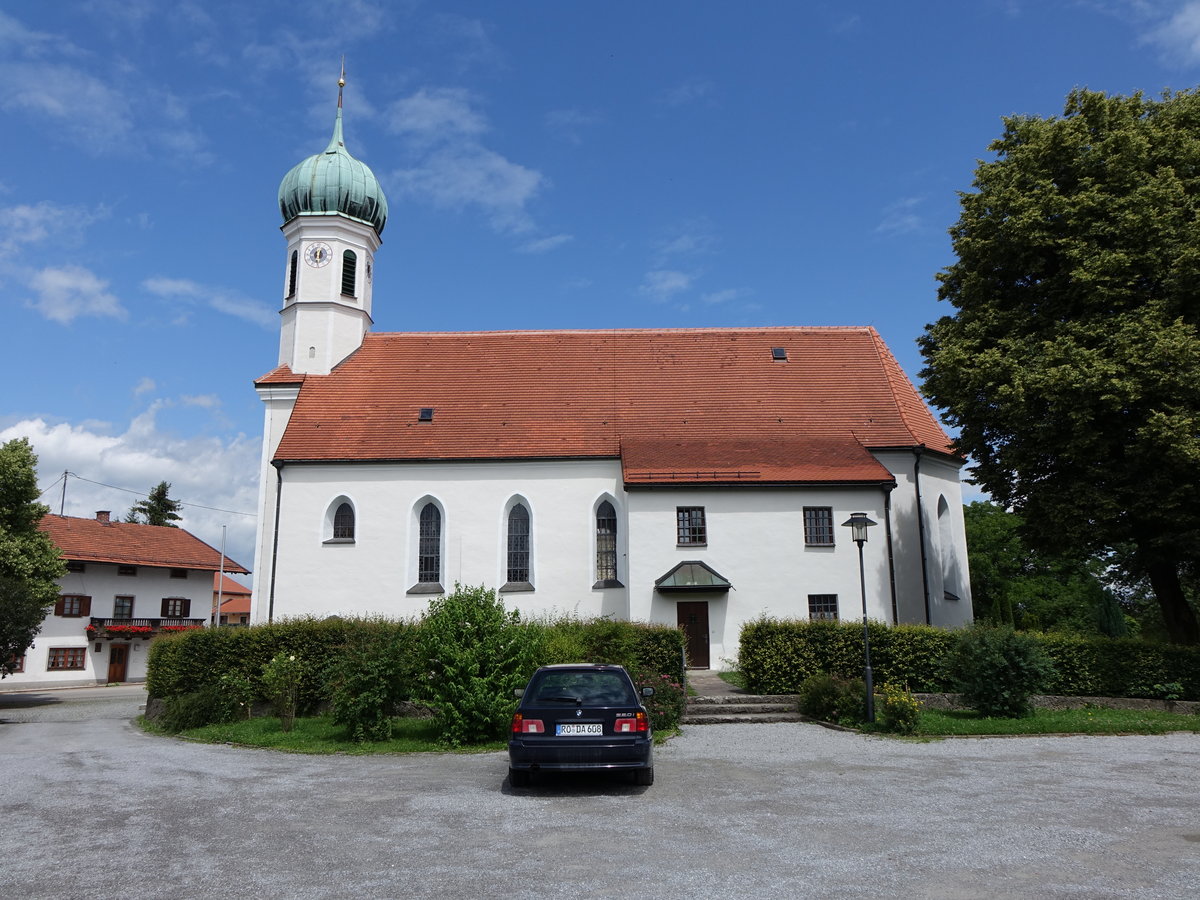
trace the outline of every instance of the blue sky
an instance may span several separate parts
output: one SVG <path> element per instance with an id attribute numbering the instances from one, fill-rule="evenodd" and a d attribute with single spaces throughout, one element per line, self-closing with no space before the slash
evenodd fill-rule
<path id="1" fill-rule="evenodd" d="M 835 324 L 876 326 L 914 380 L 921 366 L 914 339 L 940 314 L 934 274 L 952 261 L 947 230 L 957 217 L 957 199 L 1008 114 L 1055 115 L 1076 85 L 1117 93 L 1194 88 L 1200 78 L 1200 3 L 1195 0 L 944 0 L 940 2 L 430 2 L 154 2 L 150 0 L 0 1 L 0 313 L 6 349 L 0 440 L 27 435 L 38 453 L 46 503 L 59 510 L 61 472 L 68 471 L 65 512 L 82 516 L 107 507 L 120 514 L 160 479 L 186 504 L 184 526 L 216 545 L 226 525 L 230 556 L 251 566 L 262 412 L 250 382 L 275 365 L 285 260 L 275 191 L 289 167 L 327 144 L 335 109 L 339 59 L 346 56 L 345 128 L 348 150 L 373 168 L 388 194 L 391 214 L 376 261 L 375 331 Z"/>

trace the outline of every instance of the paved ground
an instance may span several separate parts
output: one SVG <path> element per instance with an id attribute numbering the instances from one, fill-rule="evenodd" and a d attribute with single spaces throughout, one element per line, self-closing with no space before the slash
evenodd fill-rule
<path id="1" fill-rule="evenodd" d="M 507 785 L 504 754 L 385 757 L 307 757 L 193 744 L 144 735 L 129 722 L 142 699 L 105 693 L 45 692 L 59 703 L 19 706 L 22 695 L 0 695 L 0 785 L 0 897 L 636 897 L 956 897 L 1193 898 L 1200 878 L 1200 736 L 994 739 L 907 743 L 795 725 L 691 727 L 657 753 L 657 784 L 644 789 L 611 779 L 561 778 L 515 792 Z"/>

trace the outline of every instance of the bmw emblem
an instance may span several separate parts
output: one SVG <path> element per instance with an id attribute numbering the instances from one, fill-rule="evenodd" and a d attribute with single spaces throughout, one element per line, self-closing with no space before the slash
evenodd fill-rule
<path id="1" fill-rule="evenodd" d="M 577 708 L 576 713 L 577 717 L 581 717 L 582 715 L 582 710 Z"/>

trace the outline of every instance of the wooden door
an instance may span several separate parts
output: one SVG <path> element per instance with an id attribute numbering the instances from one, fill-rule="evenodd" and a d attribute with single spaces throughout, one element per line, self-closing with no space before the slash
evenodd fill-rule
<path id="1" fill-rule="evenodd" d="M 708 603 L 704 601 L 677 602 L 677 625 L 685 632 L 688 664 L 690 668 L 708 669 L 710 665 L 710 654 L 708 612 Z"/>
<path id="2" fill-rule="evenodd" d="M 107 683 L 116 683 L 125 682 L 127 675 L 127 666 L 130 644 L 117 644 L 113 643 L 110 648 Z"/>

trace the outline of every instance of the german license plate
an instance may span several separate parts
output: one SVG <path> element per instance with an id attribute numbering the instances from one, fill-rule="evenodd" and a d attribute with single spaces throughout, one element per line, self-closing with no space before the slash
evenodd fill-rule
<path id="1" fill-rule="evenodd" d="M 603 735 L 603 723 L 573 723 L 557 723 L 555 732 L 557 736 L 586 736 Z"/>

